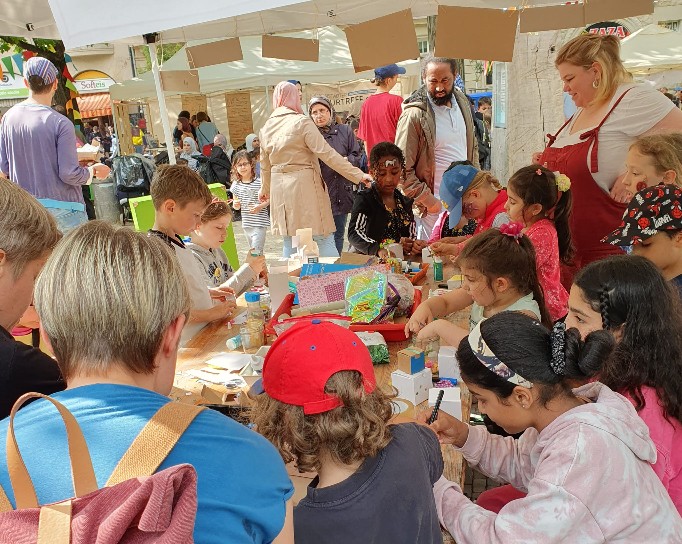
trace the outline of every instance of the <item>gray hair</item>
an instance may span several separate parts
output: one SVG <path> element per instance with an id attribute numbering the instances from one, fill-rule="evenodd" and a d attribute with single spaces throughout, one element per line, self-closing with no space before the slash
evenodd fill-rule
<path id="1" fill-rule="evenodd" d="M 224 149 L 227 149 L 228 144 L 226 136 L 224 134 L 218 133 L 214 138 L 214 145 L 216 145 Z"/>
<path id="2" fill-rule="evenodd" d="M 41 257 L 56 246 L 61 237 L 57 224 L 53 216 L 34 197 L 14 183 L 4 178 L 0 177 L 0 238 L 0 250 L 4 251 L 16 279 L 20 276 L 26 264 Z"/>
<path id="3" fill-rule="evenodd" d="M 72 231 L 52 254 L 37 281 L 35 291 L 35 305 L 45 332 L 51 343 L 61 371 L 66 380 L 77 375 L 106 375 L 113 365 L 117 365 L 132 373 L 151 374 L 155 368 L 154 363 L 166 329 L 178 317 L 189 312 L 190 300 L 185 278 L 174 254 L 160 239 L 100 221 L 91 221 Z"/>

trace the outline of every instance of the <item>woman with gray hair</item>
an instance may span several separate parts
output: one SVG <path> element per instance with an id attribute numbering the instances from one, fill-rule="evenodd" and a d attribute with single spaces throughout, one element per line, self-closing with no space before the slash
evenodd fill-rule
<path id="1" fill-rule="evenodd" d="M 73 231 L 54 251 L 36 285 L 35 300 L 45 334 L 69 387 L 53 396 L 74 415 L 86 439 L 98 483 L 106 482 L 124 453 L 151 417 L 170 401 L 180 337 L 191 304 L 184 276 L 175 255 L 160 239 L 95 220 Z M 258 542 L 293 543 L 292 504 L 293 487 L 278 453 L 266 440 L 244 426 L 210 409 L 198 414 L 157 470 L 185 463 L 193 465 L 197 473 L 197 510 L 193 540 L 209 544 L 229 542 Z M 41 399 L 20 410 L 15 419 L 23 459 L 35 485 L 38 498 L 43 504 L 61 501 L 73 495 L 67 443 L 62 421 L 48 401 Z M 0 484 L 9 494 L 10 488 L 5 450 L 0 455 Z M 6 436 L 8 419 L 0 422 L 0 436 Z M 257 466 L 257 471 L 242 471 L 236 467 Z M 158 443 L 143 444 L 143 448 L 157 449 Z"/>
<path id="2" fill-rule="evenodd" d="M 337 123 L 332 105 L 328 98 L 324 96 L 318 96 L 311 99 L 308 110 L 310 116 L 325 140 L 337 153 L 345 158 L 354 166 L 359 167 L 361 160 L 360 148 L 357 140 L 350 126 Z M 326 165 L 323 161 L 319 161 L 322 177 L 327 186 L 336 230 L 334 237 L 335 244 L 338 252 L 342 253 L 348 215 L 353 207 L 354 197 L 354 185 L 342 175 Z"/>

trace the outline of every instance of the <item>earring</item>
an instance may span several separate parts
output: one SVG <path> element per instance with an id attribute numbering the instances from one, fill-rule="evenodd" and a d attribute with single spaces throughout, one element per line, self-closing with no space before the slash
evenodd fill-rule
<path id="1" fill-rule="evenodd" d="M 600 80 L 598 79 L 597 79 L 593 81 L 592 86 L 594 89 L 598 89 L 600 84 Z"/>

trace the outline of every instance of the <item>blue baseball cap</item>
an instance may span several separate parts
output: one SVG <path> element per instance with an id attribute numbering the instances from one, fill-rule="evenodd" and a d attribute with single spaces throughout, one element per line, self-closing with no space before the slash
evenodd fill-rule
<path id="1" fill-rule="evenodd" d="M 470 165 L 466 165 L 458 164 L 447 169 L 443 175 L 440 186 L 439 191 L 440 200 L 445 208 L 449 213 L 449 227 L 452 228 L 456 227 L 460 220 L 462 215 L 462 197 L 473 181 L 479 170 Z"/>
<path id="2" fill-rule="evenodd" d="M 385 79 L 397 75 L 401 75 L 406 73 L 406 69 L 395 64 L 390 64 L 390 65 L 379 67 L 374 70 L 375 76 L 380 79 Z"/>

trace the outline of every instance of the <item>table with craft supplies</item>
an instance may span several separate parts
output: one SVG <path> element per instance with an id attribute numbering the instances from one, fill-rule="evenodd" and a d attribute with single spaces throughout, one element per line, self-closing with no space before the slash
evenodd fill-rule
<path id="1" fill-rule="evenodd" d="M 210 368 L 206 374 L 207 362 L 214 358 L 223 356 L 227 353 L 235 355 L 234 364 L 238 366 L 243 353 L 241 348 L 231 353 L 225 342 L 239 333 L 240 325 L 224 320 L 209 324 L 179 351 L 174 386 L 171 396 L 175 400 L 196 404 L 219 404 L 245 406 L 250 404 L 246 392 L 259 376 L 240 375 L 238 368 L 232 371 L 228 369 L 232 361 L 228 359 L 226 364 L 219 364 L 220 369 Z M 378 386 L 390 394 L 394 393 L 391 374 L 398 368 L 398 353 L 412 345 L 412 338 L 388 343 L 389 363 L 373 365 Z M 444 474 L 449 480 L 458 482 L 463 489 L 466 464 L 462 455 L 449 446 L 443 445 Z M 434 282 L 431 272 L 417 282 L 425 301 L 431 292 L 441 286 L 458 271 L 451 265 L 445 265 L 444 282 Z M 425 411 L 431 411 L 427 400 L 414 407 L 408 402 L 399 398 L 394 401 L 405 410 L 395 417 L 395 421 L 408 421 Z M 307 486 L 314 474 L 299 474 L 295 466 L 287 466 L 296 490 L 293 501 L 297 502 L 305 495 Z M 470 416 L 471 398 L 467 389 L 460 383 L 462 420 L 467 422 Z M 211 373 L 223 371 L 234 377 L 235 383 L 228 387 L 212 382 Z M 448 316 L 449 321 L 468 329 L 469 308 Z M 239 312 L 235 321 L 245 312 L 246 305 L 243 296 L 238 299 Z M 444 542 L 451 542 L 449 534 L 444 534 Z"/>

